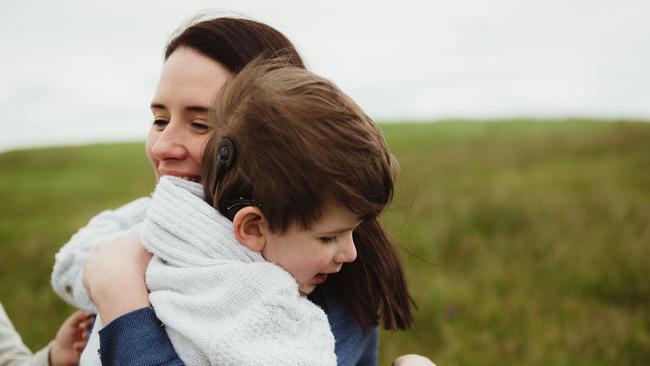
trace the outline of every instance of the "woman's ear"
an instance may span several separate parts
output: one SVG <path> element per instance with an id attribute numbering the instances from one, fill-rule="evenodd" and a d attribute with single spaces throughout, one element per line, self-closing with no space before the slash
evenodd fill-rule
<path id="1" fill-rule="evenodd" d="M 233 228 L 236 239 L 252 251 L 261 252 L 266 243 L 266 228 L 267 222 L 260 208 L 253 206 L 246 206 L 238 211 L 233 218 Z"/>

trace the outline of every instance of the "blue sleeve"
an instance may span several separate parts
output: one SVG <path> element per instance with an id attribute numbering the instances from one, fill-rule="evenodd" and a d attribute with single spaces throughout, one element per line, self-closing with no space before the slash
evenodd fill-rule
<path id="1" fill-rule="evenodd" d="M 378 365 L 378 355 L 379 343 L 378 328 L 376 327 L 369 331 L 368 340 L 366 344 L 365 348 L 360 358 L 357 363 L 357 366 L 374 366 Z"/>
<path id="2" fill-rule="evenodd" d="M 169 366 L 184 365 L 175 351 L 162 323 L 158 320 L 153 309 L 148 307 L 139 309 L 121 316 L 111 322 L 99 332 L 100 340 L 100 357 L 103 365 L 135 365 L 139 366 L 152 365 L 164 365 Z"/>

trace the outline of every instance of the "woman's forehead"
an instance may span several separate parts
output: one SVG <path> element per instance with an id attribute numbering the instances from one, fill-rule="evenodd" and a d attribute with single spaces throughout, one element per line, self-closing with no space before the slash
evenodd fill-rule
<path id="1" fill-rule="evenodd" d="M 170 108 L 169 104 L 193 105 L 201 107 L 208 107 L 213 98 L 228 79 L 230 74 L 221 64 L 187 47 L 182 47 L 172 53 L 165 63 L 153 99 L 152 104 L 164 105 Z"/>

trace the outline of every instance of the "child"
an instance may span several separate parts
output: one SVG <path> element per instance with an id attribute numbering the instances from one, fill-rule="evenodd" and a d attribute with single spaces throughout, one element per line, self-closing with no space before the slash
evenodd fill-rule
<path id="1" fill-rule="evenodd" d="M 34 354 L 24 345 L 20 336 L 16 331 L 7 315 L 0 301 L 0 366 L 17 366 L 22 365 L 41 366 L 69 366 L 78 364 L 81 352 L 86 344 L 86 335 L 91 321 L 90 314 L 78 311 L 69 316 L 61 325 L 54 339 L 46 346 Z"/>
<path id="2" fill-rule="evenodd" d="M 375 218 L 392 198 L 394 163 L 380 130 L 353 101 L 328 81 L 302 69 L 286 66 L 280 61 L 257 61 L 248 66 L 226 85 L 218 97 L 211 120 L 216 132 L 205 149 L 201 184 L 173 177 L 162 177 L 157 187 L 140 234 L 143 244 L 155 255 L 147 270 L 147 285 L 150 290 L 150 301 L 182 360 L 187 364 L 336 364 L 333 338 L 324 312 L 304 297 L 357 257 L 352 232 L 362 221 Z M 84 352 L 82 364 L 90 360 Z"/>

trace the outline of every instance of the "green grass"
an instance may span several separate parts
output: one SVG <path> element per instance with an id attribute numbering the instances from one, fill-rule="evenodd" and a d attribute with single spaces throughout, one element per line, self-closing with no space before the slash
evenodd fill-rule
<path id="1" fill-rule="evenodd" d="M 572 120 L 547 122 L 520 121 L 413 123 L 381 125 L 401 168 L 394 202 L 383 220 L 399 246 L 411 289 L 419 307 L 414 328 L 406 332 L 382 332 L 380 356 L 383 365 L 399 354 L 414 352 L 427 355 L 439 365 L 650 365 L 650 124 L 642 122 L 601 122 Z M 154 184 L 142 143 L 18 151 L 0 154 L 0 298 L 28 345 L 35 348 L 45 344 L 71 309 L 53 294 L 48 282 L 55 251 L 94 214 L 150 192 Z"/>

